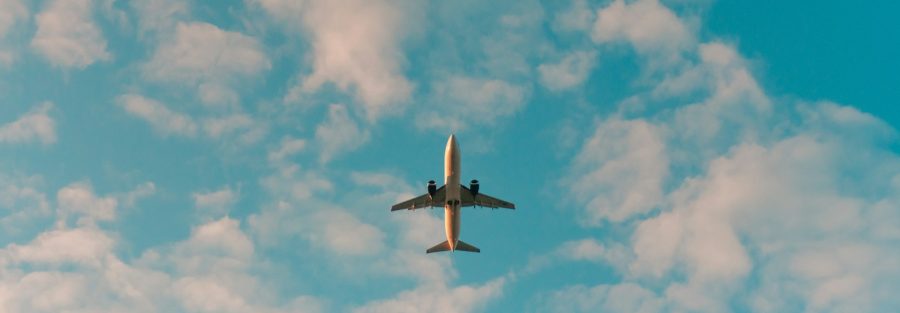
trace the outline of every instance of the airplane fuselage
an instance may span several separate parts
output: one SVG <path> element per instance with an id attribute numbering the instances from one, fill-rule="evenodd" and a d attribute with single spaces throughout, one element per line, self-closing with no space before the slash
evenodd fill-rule
<path id="1" fill-rule="evenodd" d="M 460 150 L 454 135 L 451 135 L 447 143 L 445 151 L 445 184 L 446 188 L 445 207 L 445 230 L 448 243 L 451 251 L 455 250 L 458 242 L 460 230 L 460 168 Z"/>

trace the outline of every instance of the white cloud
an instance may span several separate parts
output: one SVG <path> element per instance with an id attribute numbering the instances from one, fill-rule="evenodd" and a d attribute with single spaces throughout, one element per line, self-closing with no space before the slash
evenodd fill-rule
<path id="1" fill-rule="evenodd" d="M 655 1 L 615 2 L 599 11 L 593 34 L 594 42 L 626 41 L 633 45 L 643 65 L 655 70 L 649 91 L 637 93 L 621 104 L 616 115 L 649 124 L 659 145 L 632 144 L 651 156 L 641 165 L 637 156 L 604 158 L 604 154 L 623 155 L 615 147 L 628 147 L 628 133 L 608 133 L 589 139 L 573 162 L 568 188 L 598 172 L 582 164 L 613 168 L 630 163 L 650 172 L 641 176 L 627 171 L 608 176 L 608 180 L 628 187 L 629 177 L 642 177 L 641 182 L 654 182 L 650 200 L 631 212 L 644 212 L 657 207 L 661 212 L 636 221 L 629 218 L 641 214 L 610 215 L 616 211 L 598 211 L 615 227 L 624 227 L 631 239 L 621 263 L 611 262 L 623 279 L 614 285 L 570 286 L 542 299 L 548 309 L 567 311 L 670 311 L 715 312 L 729 311 L 738 303 L 748 305 L 756 312 L 779 312 L 799 309 L 819 312 L 884 311 L 900 303 L 886 291 L 898 288 L 900 256 L 888 238 L 898 238 L 900 233 L 887 226 L 900 223 L 900 214 L 888 213 L 887 207 L 896 206 L 900 172 L 900 158 L 888 148 L 898 133 L 881 120 L 852 108 L 829 103 L 810 103 L 770 99 L 734 47 L 715 41 L 699 45 L 680 18 Z M 581 199 L 593 199 L 603 203 L 621 203 L 614 198 L 636 189 L 632 186 L 617 191 L 603 183 L 585 183 Z M 611 302 L 626 296 L 606 296 L 611 289 L 630 285 L 641 289 L 628 294 L 643 296 L 620 309 L 610 308 Z M 573 255 L 598 255 L 592 244 L 569 246 Z M 671 109 L 659 110 L 629 107 L 632 103 L 678 105 Z M 607 121 L 626 122 L 615 116 Z"/>
<path id="2" fill-rule="evenodd" d="M 617 0 L 597 12 L 592 34 L 593 40 L 598 43 L 604 43 L 624 40 L 632 44 L 637 52 L 644 55 L 653 56 L 648 62 L 660 65 L 669 65 L 681 60 L 681 51 L 691 48 L 694 41 L 692 33 L 684 23 L 670 10 L 655 0 L 641 0 L 626 4 L 623 0 Z"/>
<path id="3" fill-rule="evenodd" d="M 345 92 L 354 93 L 363 106 L 369 121 L 375 120 L 384 115 L 397 111 L 398 107 L 409 99 L 414 85 L 403 75 L 402 68 L 405 61 L 399 45 L 411 27 L 410 14 L 401 2 L 381 1 L 346 0 L 342 1 L 308 1 L 301 4 L 275 0 L 259 0 L 259 4 L 271 15 L 288 23 L 301 23 L 292 25 L 304 29 L 310 37 L 312 48 L 310 55 L 313 71 L 286 95 L 285 101 L 296 102 L 302 94 L 315 92 L 328 82 Z"/>
<path id="4" fill-rule="evenodd" d="M 139 32 L 142 36 L 148 34 L 160 35 L 173 33 L 178 21 L 189 16 L 189 9 L 187 3 L 173 0 L 136 0 L 128 2 L 137 13 L 137 24 Z"/>
<path id="5" fill-rule="evenodd" d="M 140 185 L 139 185 L 133 190 L 127 193 L 120 197 L 120 202 L 126 207 L 133 207 L 137 201 L 143 198 L 153 195 L 156 191 L 156 185 L 152 182 L 146 182 Z"/>
<path id="6" fill-rule="evenodd" d="M 29 19 L 29 10 L 23 3 L 18 0 L 0 0 L 0 65 L 8 66 L 13 62 L 16 56 L 16 48 L 10 48 L 11 44 L 7 44 L 6 39 L 8 34 L 14 29 L 16 25 Z"/>
<path id="7" fill-rule="evenodd" d="M 345 257 L 358 257 L 374 255 L 383 251 L 385 235 L 379 228 L 361 220 L 349 210 L 322 199 L 334 188 L 331 182 L 314 172 L 300 171 L 299 167 L 281 164 L 275 169 L 276 173 L 264 179 L 261 184 L 269 193 L 272 203 L 263 207 L 260 213 L 252 215 L 248 218 L 248 223 L 259 241 L 266 245 L 275 243 L 279 240 L 298 238 L 305 240 L 314 248 L 326 251 L 332 256 Z"/>
<path id="8" fill-rule="evenodd" d="M 427 111 L 420 113 L 420 117 L 416 119 L 416 125 L 421 128 L 435 129 L 442 131 L 459 131 L 474 125 L 493 124 L 499 119 L 507 117 L 514 114 L 523 108 L 528 91 L 523 87 L 502 80 L 477 78 L 458 76 L 452 76 L 436 84 L 433 97 L 436 102 L 441 102 L 445 105 L 433 107 Z"/>
<path id="9" fill-rule="evenodd" d="M 588 31 L 592 27 L 595 16 L 595 12 L 589 7 L 586 0 L 573 0 L 571 7 L 564 11 L 558 12 L 554 19 L 554 27 L 559 30 L 584 31 Z"/>
<path id="10" fill-rule="evenodd" d="M 155 131 L 165 136 L 174 135 L 186 136 L 190 137 L 195 135 L 198 127 L 194 119 L 187 115 L 173 111 L 158 101 L 135 94 L 127 94 L 117 97 L 117 104 L 121 106 L 130 114 L 140 118 L 148 122 Z"/>
<path id="11" fill-rule="evenodd" d="M 540 312 L 598 312 L 625 313 L 629 312 L 644 313 L 664 312 L 665 302 L 652 292 L 639 285 L 631 283 L 612 285 L 599 285 L 592 287 L 588 287 L 581 285 L 572 286 L 544 295 L 539 303 L 540 307 L 533 311 Z"/>
<path id="12" fill-rule="evenodd" d="M 230 187 L 226 186 L 219 190 L 207 192 L 196 192 L 192 194 L 195 206 L 199 212 L 201 211 L 200 215 L 205 217 L 218 218 L 227 214 L 230 208 L 237 200 L 238 196 Z"/>
<path id="13" fill-rule="evenodd" d="M 29 9 L 23 3 L 18 0 L 2 0 L 0 3 L 0 39 L 2 39 L 13 26 L 19 22 L 28 18 Z"/>
<path id="14" fill-rule="evenodd" d="M 96 62 L 109 60 L 111 55 L 106 48 L 106 42 L 100 30 L 92 19 L 93 3 L 89 0 L 52 0 L 36 17 L 37 31 L 31 42 L 31 47 L 56 66 L 63 68 L 73 68 L 82 69 Z"/>
<path id="15" fill-rule="evenodd" d="M 383 248 L 384 233 L 379 229 L 361 221 L 353 215 L 336 208 L 330 209 L 326 208 L 321 211 L 313 214 L 310 218 L 312 222 L 306 225 L 314 230 L 307 237 L 313 244 L 322 246 L 339 255 L 371 255 L 380 252 Z"/>
<path id="16" fill-rule="evenodd" d="M 254 143 L 259 141 L 266 133 L 267 129 L 262 123 L 243 113 L 236 113 L 221 117 L 207 117 L 202 120 L 203 129 L 207 136 L 217 139 L 228 136 L 234 136 L 242 143 Z"/>
<path id="17" fill-rule="evenodd" d="M 316 129 L 315 136 L 317 144 L 321 148 L 321 153 L 319 159 L 320 163 L 326 163 L 339 154 L 349 152 L 358 148 L 369 140 L 369 131 L 360 128 L 356 122 L 351 118 L 348 111 L 345 106 L 338 104 L 333 104 L 329 107 L 327 120 L 321 123 Z"/>
<path id="18" fill-rule="evenodd" d="M 587 78 L 595 63 L 596 53 L 585 51 L 577 51 L 569 54 L 563 58 L 560 62 L 555 64 L 546 63 L 538 66 L 538 70 L 541 82 L 546 88 L 556 91 L 568 89 L 578 86 L 584 82 Z"/>
<path id="19" fill-rule="evenodd" d="M 50 216 L 52 212 L 48 201 L 46 195 L 37 188 L 35 180 L 39 180 L 39 177 L 33 177 L 21 179 L 16 179 L 0 175 L 0 226 L 5 234 L 14 234 L 24 231 L 35 222 L 35 219 Z"/>
<path id="20" fill-rule="evenodd" d="M 459 312 L 471 312 L 481 310 L 487 301 L 500 296 L 505 282 L 505 278 L 497 278 L 479 286 L 464 285 L 452 288 L 441 286 L 419 288 L 403 292 L 391 299 L 372 302 L 354 310 L 358 313 L 395 312 L 446 312 L 450 313 Z"/>
<path id="21" fill-rule="evenodd" d="M 55 143 L 57 138 L 54 120 L 48 114 L 51 109 L 53 109 L 53 104 L 49 102 L 44 102 L 31 110 L 14 121 L 0 126 L 0 143 L 22 143 L 26 142 L 39 141 L 45 145 Z"/>
<path id="22" fill-rule="evenodd" d="M 73 183 L 60 189 L 57 193 L 57 202 L 59 206 L 58 214 L 64 223 L 69 216 L 79 216 L 77 221 L 79 225 L 92 225 L 98 221 L 111 221 L 115 219 L 118 202 L 114 197 L 99 197 L 95 195 L 90 184 L 80 182 L 78 183 Z"/>
<path id="23" fill-rule="evenodd" d="M 302 139 L 298 139 L 290 137 L 283 137 L 277 149 L 270 150 L 268 154 L 268 159 L 270 163 L 281 163 L 284 159 L 294 155 L 300 152 L 306 148 L 306 140 Z"/>
<path id="24" fill-rule="evenodd" d="M 41 234 L 31 242 L 22 246 L 11 244 L 3 250 L 2 258 L 14 263 L 38 263 L 55 264 L 76 263 L 89 266 L 100 266 L 107 254 L 111 253 L 114 241 L 101 231 L 94 228 L 77 228 L 73 229 L 61 229 L 49 231 Z"/>
<path id="25" fill-rule="evenodd" d="M 598 225 L 605 220 L 619 222 L 650 211 L 661 203 L 663 194 L 662 185 L 663 181 L 668 174 L 668 160 L 665 154 L 665 144 L 659 130 L 654 125 L 642 120 L 624 120 L 612 118 L 599 124 L 591 137 L 587 140 L 575 158 L 571 171 L 570 180 L 564 182 L 576 200 L 581 203 L 585 203 L 585 219 L 581 222 L 587 225 Z"/>
<path id="26" fill-rule="evenodd" d="M 178 23 L 171 37 L 163 38 L 161 43 L 149 61 L 143 67 L 143 75 L 150 80 L 165 83 L 186 84 L 192 88 L 198 89 L 198 95 L 204 103 L 212 105 L 233 105 L 238 95 L 230 88 L 241 79 L 258 75 L 272 66 L 259 41 L 242 33 L 226 31 L 208 23 L 194 22 L 192 23 Z M 169 12 L 176 9 L 172 8 L 163 10 Z M 172 15 L 180 11 L 172 11 Z"/>

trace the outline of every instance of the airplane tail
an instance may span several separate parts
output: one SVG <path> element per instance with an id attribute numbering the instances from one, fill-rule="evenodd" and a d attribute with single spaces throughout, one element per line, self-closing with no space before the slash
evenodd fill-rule
<path id="1" fill-rule="evenodd" d="M 458 239 L 455 251 L 456 250 L 465 251 L 470 252 L 479 253 L 480 249 L 476 247 L 462 241 Z M 440 252 L 445 251 L 450 251 L 450 246 L 448 241 L 444 241 L 428 249 L 427 249 L 426 253 Z"/>

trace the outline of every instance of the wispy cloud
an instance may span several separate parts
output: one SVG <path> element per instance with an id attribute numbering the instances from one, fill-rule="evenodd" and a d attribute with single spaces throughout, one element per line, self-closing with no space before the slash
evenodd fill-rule
<path id="1" fill-rule="evenodd" d="M 173 111 L 158 101 L 135 94 L 126 94 L 118 97 L 117 102 L 125 111 L 134 116 L 142 119 L 149 123 L 154 130 L 159 133 L 166 136 L 170 135 L 193 136 L 197 133 L 198 126 L 192 117 L 185 114 Z"/>
<path id="2" fill-rule="evenodd" d="M 299 84 L 293 87 L 284 98 L 286 102 L 296 102 L 305 94 L 314 93 L 326 84 L 332 84 L 342 91 L 353 94 L 362 105 L 367 120 L 373 121 L 387 114 L 396 113 L 409 98 L 414 86 L 403 74 L 404 56 L 400 47 L 401 42 L 410 31 L 411 12 L 407 11 L 406 4 L 388 1 L 360 1 L 356 0 L 334 1 L 309 1 L 302 4 L 278 0 L 261 0 L 257 2 L 269 13 L 293 29 L 303 29 L 309 37 L 312 45 L 309 57 L 312 61 L 312 73 L 302 78 Z"/>
<path id="3" fill-rule="evenodd" d="M 22 143 L 38 141 L 46 145 L 55 143 L 57 139 L 56 130 L 56 124 L 53 118 L 49 116 L 49 112 L 54 108 L 53 104 L 49 102 L 44 102 L 31 110 L 14 121 L 0 125 L 0 143 Z"/>
<path id="4" fill-rule="evenodd" d="M 329 107 L 327 119 L 316 128 L 315 136 L 317 144 L 321 151 L 319 161 L 323 163 L 328 162 L 338 154 L 348 152 L 356 149 L 369 140 L 369 130 L 361 129 L 356 121 L 352 119 L 347 109 L 344 105 L 334 104 Z"/>
<path id="5" fill-rule="evenodd" d="M 83 69 L 96 62 L 109 60 L 113 55 L 107 51 L 107 43 L 100 29 L 93 19 L 94 5 L 91 0 L 53 0 L 46 4 L 45 8 L 36 15 L 37 31 L 31 42 L 31 47 L 36 50 L 51 63 L 56 66 L 66 69 L 70 68 Z"/>

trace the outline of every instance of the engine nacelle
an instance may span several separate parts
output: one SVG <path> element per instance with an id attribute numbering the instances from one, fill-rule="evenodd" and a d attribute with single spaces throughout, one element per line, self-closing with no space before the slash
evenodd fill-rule
<path id="1" fill-rule="evenodd" d="M 429 196 L 433 197 L 437 189 L 436 185 L 434 180 L 429 180 L 427 185 L 427 189 Z"/>
<path id="2" fill-rule="evenodd" d="M 472 179 L 474 180 L 471 180 L 469 188 L 471 190 L 472 194 L 473 197 L 477 196 L 477 195 L 479 191 L 479 183 L 477 179 Z"/>

